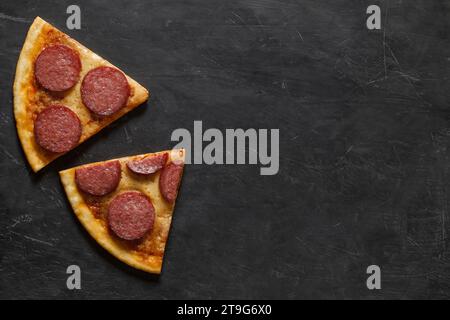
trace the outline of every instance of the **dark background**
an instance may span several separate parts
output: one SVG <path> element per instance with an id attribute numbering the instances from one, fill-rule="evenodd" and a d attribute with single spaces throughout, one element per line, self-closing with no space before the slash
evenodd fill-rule
<path id="1" fill-rule="evenodd" d="M 261 0 L 233 1 L 214 0 L 96 1 L 2 1 L 0 7 L 0 298 L 138 298 L 143 299 L 252 298 L 450 298 L 449 204 L 450 182 L 450 2 L 442 0 L 374 1 Z M 174 217 L 161 276 L 156 277 L 134 270 L 117 261 L 92 240 L 73 215 L 56 172 L 74 165 L 171 148 L 170 135 L 175 128 L 193 129 L 193 120 L 202 120 L 204 128 L 280 128 L 280 172 L 274 176 L 259 176 L 259 166 L 241 165 L 216 166 L 190 165 L 186 170 Z M 37 174 L 31 173 L 20 147 L 14 125 L 12 91 L 15 67 L 28 27 L 37 14 L 126 71 L 153 93 L 149 102 Z M 73 263 L 82 267 L 82 291 L 69 291 L 66 287 L 66 268 Z M 383 20 L 380 32 L 366 29 L 366 10 L 369 4 L 381 5 Z M 382 268 L 382 291 L 369 291 L 366 287 L 366 268 L 373 263 Z M 82 12 L 82 30 L 66 29 L 67 5 L 78 4 Z"/>

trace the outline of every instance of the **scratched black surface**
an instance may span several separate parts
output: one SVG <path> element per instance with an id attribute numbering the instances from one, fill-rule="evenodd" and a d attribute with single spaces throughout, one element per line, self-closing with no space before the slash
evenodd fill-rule
<path id="1" fill-rule="evenodd" d="M 201 0 L 109 1 L 77 1 L 82 11 L 82 30 L 66 30 L 66 7 L 74 1 L 0 1 L 0 298 L 12 299 L 39 298 L 107 298 L 168 299 L 259 298 L 393 299 L 450 298 L 449 204 L 450 182 L 450 2 L 442 0 L 381 1 L 252 0 L 244 1 Z M 56 174 L 60 169 L 109 158 L 165 149 L 174 145 L 169 136 L 175 128 L 193 128 L 193 120 L 202 120 L 204 128 L 280 128 L 280 174 L 262 177 L 257 166 L 189 166 L 186 171 L 171 230 L 162 276 L 152 277 L 121 264 L 100 248 L 74 218 Z M 34 175 L 27 166 L 15 132 L 11 90 L 16 62 L 29 24 L 38 14 L 126 71 L 153 92 L 150 101 L 40 173 Z M 383 31 L 368 31 L 365 27 L 367 5 L 376 3 L 382 5 Z M 382 269 L 382 291 L 366 290 L 366 267 L 377 263 Z M 82 291 L 69 291 L 66 287 L 66 268 L 75 263 L 82 269 Z"/>

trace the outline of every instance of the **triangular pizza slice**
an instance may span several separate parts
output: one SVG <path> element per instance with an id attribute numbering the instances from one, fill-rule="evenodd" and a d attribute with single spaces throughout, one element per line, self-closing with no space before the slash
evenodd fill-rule
<path id="1" fill-rule="evenodd" d="M 25 154 L 32 169 L 36 172 L 58 157 L 72 149 L 111 123 L 147 100 L 150 95 L 146 89 L 119 69 L 111 64 L 47 22 L 37 17 L 30 27 L 17 64 L 14 86 L 14 110 L 18 134 Z"/>
<path id="2" fill-rule="evenodd" d="M 171 223 L 174 207 L 184 168 L 185 151 L 181 149 L 128 157 L 84 165 L 59 172 L 60 177 L 68 198 L 76 215 L 82 224 L 96 241 L 118 259 L 133 267 L 147 272 L 159 274 L 161 270 L 165 247 Z"/>

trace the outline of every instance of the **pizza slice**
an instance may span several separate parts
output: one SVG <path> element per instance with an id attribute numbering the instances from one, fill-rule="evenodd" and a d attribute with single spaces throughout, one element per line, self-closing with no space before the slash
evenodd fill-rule
<path id="1" fill-rule="evenodd" d="M 170 151 L 127 157 L 85 165 L 60 172 L 60 177 L 68 198 L 75 213 L 82 224 L 96 241 L 118 259 L 133 267 L 147 272 L 159 274 L 161 272 L 163 257 L 175 203 L 183 172 L 185 152 L 182 148 Z"/>
<path id="2" fill-rule="evenodd" d="M 14 110 L 18 135 L 31 168 L 36 172 L 58 157 L 68 152 L 111 123 L 147 100 L 150 95 L 146 89 L 119 69 L 37 16 L 30 27 L 17 64 L 14 85 Z"/>

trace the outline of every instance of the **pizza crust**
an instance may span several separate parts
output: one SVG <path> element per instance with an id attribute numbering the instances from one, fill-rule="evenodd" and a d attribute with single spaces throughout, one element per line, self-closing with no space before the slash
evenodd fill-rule
<path id="1" fill-rule="evenodd" d="M 95 120 L 81 101 L 80 86 L 84 75 L 93 68 L 100 66 L 111 66 L 117 68 L 104 59 L 54 27 L 39 17 L 37 17 L 30 27 L 17 63 L 13 92 L 14 92 L 14 110 L 17 131 L 25 154 L 32 169 L 36 172 L 63 154 L 51 154 L 42 149 L 35 141 L 33 131 L 35 114 L 40 111 L 46 103 L 63 103 L 78 115 L 83 127 L 83 131 L 79 143 L 80 144 L 116 120 L 146 101 L 150 93 L 141 85 L 124 73 L 129 83 L 131 90 L 131 94 L 126 106 L 112 116 Z M 71 47 L 79 53 L 82 65 L 80 79 L 77 84 L 62 96 L 52 96 L 37 86 L 34 76 L 34 62 L 40 52 L 48 43 L 62 43 Z"/>
<path id="2" fill-rule="evenodd" d="M 81 223 L 93 238 L 105 249 L 118 259 L 132 267 L 147 272 L 155 274 L 160 274 L 162 267 L 164 251 L 170 227 L 175 204 L 170 204 L 165 201 L 159 191 L 159 179 L 160 171 L 148 177 L 139 177 L 127 170 L 126 166 L 126 162 L 130 160 L 152 154 L 141 155 L 110 160 L 109 161 L 117 160 L 121 163 L 122 173 L 122 177 L 117 190 L 110 195 L 103 197 L 103 201 L 108 202 L 116 195 L 121 192 L 128 190 L 138 190 L 148 196 L 152 201 L 156 214 L 154 226 L 147 239 L 148 243 L 145 247 L 151 247 L 152 254 L 146 254 L 139 249 L 131 249 L 118 240 L 111 236 L 108 226 L 103 219 L 97 217 L 86 202 L 85 198 L 78 190 L 75 180 L 75 170 L 83 166 L 68 169 L 60 172 L 60 178 L 70 203 L 77 217 Z M 185 151 L 181 149 L 164 152 L 170 152 L 169 161 L 177 163 L 184 162 L 185 155 Z M 89 166 L 97 163 L 85 165 Z M 99 161 L 97 164 L 104 163 Z"/>

